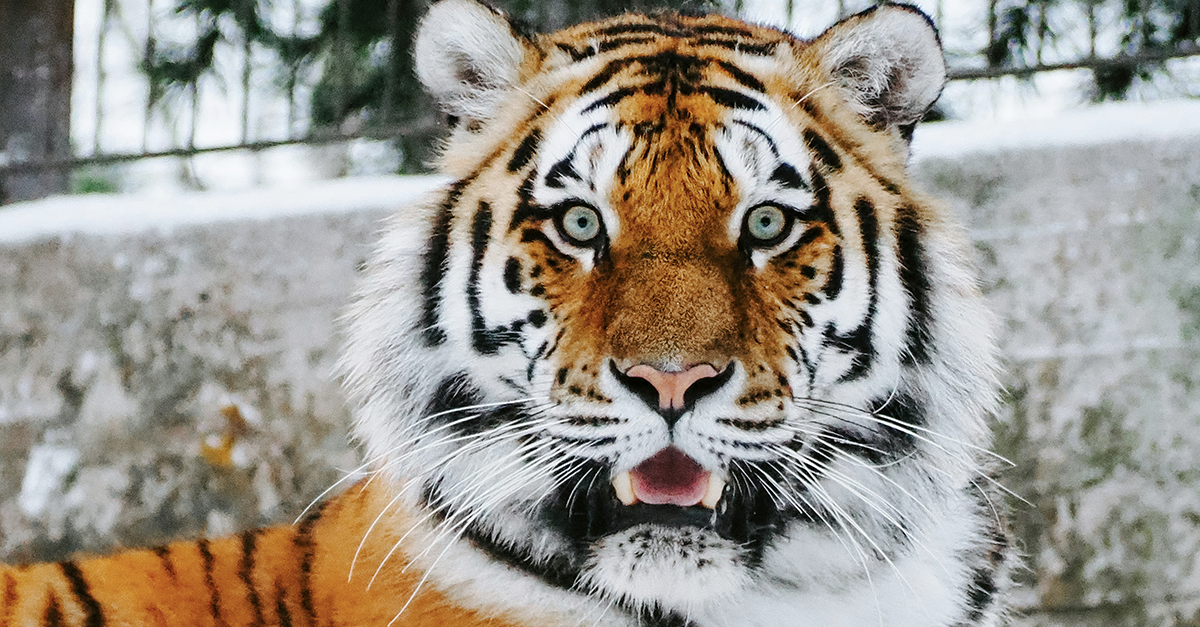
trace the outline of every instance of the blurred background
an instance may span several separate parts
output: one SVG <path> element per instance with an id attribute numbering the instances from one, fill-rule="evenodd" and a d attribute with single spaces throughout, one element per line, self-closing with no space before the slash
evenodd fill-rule
<path id="1" fill-rule="evenodd" d="M 0 561 L 43 560 L 293 520 L 309 502 L 360 463 L 346 432 L 350 414 L 333 373 L 339 348 L 338 319 L 385 215 L 440 184 L 427 167 L 446 125 L 412 77 L 411 38 L 428 2 L 406 0 L 0 0 Z M 1014 601 L 1020 625 L 1200 625 L 1200 106 L 1200 0 L 923 0 L 916 2 L 940 27 L 952 81 L 915 137 L 910 169 L 921 186 L 947 202 L 971 232 L 985 292 L 999 315 L 998 337 L 1005 361 L 1004 408 L 995 421 L 998 451 L 1013 462 L 1003 481 L 1012 490 L 1013 528 L 1025 559 Z M 857 0 L 694 0 L 669 7 L 717 11 L 815 36 L 835 20 L 873 5 Z M 663 6 L 638 0 L 509 0 L 495 3 L 536 30 L 549 30 L 590 17 Z"/>

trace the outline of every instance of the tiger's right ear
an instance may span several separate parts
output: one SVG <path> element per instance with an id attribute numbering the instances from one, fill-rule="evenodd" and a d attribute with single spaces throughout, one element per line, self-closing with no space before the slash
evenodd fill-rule
<path id="1" fill-rule="evenodd" d="M 498 11 L 473 0 L 441 0 L 433 5 L 422 21 L 417 35 L 414 54 L 417 75 L 445 112 L 469 120 L 487 120 L 506 93 L 517 81 L 520 67 L 531 44 L 515 30 L 507 18 Z"/>

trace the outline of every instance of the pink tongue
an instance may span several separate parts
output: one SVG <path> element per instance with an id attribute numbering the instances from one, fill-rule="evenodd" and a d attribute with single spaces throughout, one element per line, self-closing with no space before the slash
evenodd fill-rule
<path id="1" fill-rule="evenodd" d="M 667 447 L 631 470 L 634 494 L 639 501 L 649 504 L 671 504 L 683 506 L 697 505 L 702 500 L 707 488 L 710 474 L 684 453 L 673 447 Z"/>

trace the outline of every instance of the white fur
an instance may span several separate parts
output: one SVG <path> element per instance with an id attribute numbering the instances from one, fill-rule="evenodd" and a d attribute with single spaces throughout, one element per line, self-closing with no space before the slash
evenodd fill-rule
<path id="1" fill-rule="evenodd" d="M 971 556 L 987 547 L 986 518 L 969 489 L 987 483 L 979 460 L 987 439 L 984 417 L 993 409 L 995 357 L 988 318 L 965 255 L 965 240 L 956 227 L 936 222 L 924 225 L 922 241 L 932 289 L 934 357 L 927 365 L 902 365 L 909 303 L 898 276 L 897 244 L 880 218 L 878 305 L 871 333 L 877 356 L 869 373 L 855 382 L 838 382 L 850 358 L 827 348 L 818 331 L 797 331 L 817 366 L 809 387 L 807 373 L 790 373 L 795 394 L 860 408 L 892 389 L 920 398 L 927 415 L 914 455 L 878 468 L 851 454 L 839 454 L 807 495 L 781 489 L 775 499 L 815 499 L 835 510 L 823 524 L 792 523 L 764 553 L 760 571 L 747 570 L 741 549 L 708 530 L 639 527 L 607 536 L 592 546 L 579 590 L 562 590 L 490 558 L 458 535 L 468 521 L 541 563 L 563 550 L 564 542 L 531 517 L 562 475 L 565 458 L 603 460 L 615 473 L 628 470 L 671 443 L 708 468 L 718 468 L 722 454 L 761 460 L 797 432 L 809 433 L 836 423 L 867 431 L 881 428 L 870 415 L 829 412 L 794 402 L 785 408 L 784 426 L 753 433 L 723 425 L 721 417 L 762 418 L 765 409 L 739 410 L 734 403 L 748 376 L 740 367 L 721 390 L 703 399 L 672 428 L 602 368 L 598 386 L 612 403 L 550 402 L 555 364 L 543 359 L 524 382 L 526 365 L 559 331 L 553 321 L 488 356 L 472 350 L 472 318 L 465 288 L 472 272 L 472 220 L 478 199 L 461 199 L 453 216 L 436 325 L 447 340 L 429 347 L 420 340 L 423 253 L 441 202 L 441 196 L 397 214 L 370 264 L 351 314 L 343 371 L 358 407 L 355 433 L 380 471 L 410 487 L 397 501 L 421 519 L 402 550 L 424 570 L 433 584 L 464 605 L 520 617 L 531 624 L 634 625 L 638 619 L 611 607 L 616 603 L 677 611 L 699 626 L 840 626 L 938 627 L 962 620 Z M 911 123 L 936 96 L 945 75 L 935 35 L 923 18 L 905 9 L 884 7 L 835 32 L 825 56 L 859 114 L 869 118 L 885 106 L 887 125 Z M 514 91 L 527 46 L 498 14 L 467 0 L 442 0 L 423 22 L 416 52 L 421 79 L 450 112 L 483 121 Z M 768 177 L 781 161 L 804 173 L 810 159 L 782 104 L 765 102 L 766 110 L 733 113 L 716 145 L 743 195 L 728 223 L 731 237 L 737 237 L 744 212 L 762 202 L 811 205 L 812 193 L 778 187 Z M 586 183 L 560 190 L 536 184 L 535 202 L 547 207 L 567 198 L 584 199 L 599 210 L 610 238 L 623 234 L 607 186 L 631 139 L 611 126 L 592 134 L 577 151 L 583 129 L 612 122 L 608 109 L 583 112 L 602 92 L 566 108 L 547 129 L 535 163 L 541 172 L 571 153 Z M 487 404 L 522 402 L 533 409 L 530 424 L 505 427 L 470 439 L 437 424 L 468 419 L 487 408 L 428 418 L 429 397 L 443 379 L 465 372 Z M 496 204 L 479 283 L 485 327 L 506 326 L 542 302 L 528 294 L 509 294 L 502 273 L 514 236 L 506 232 L 510 214 Z M 845 287 L 839 297 L 810 307 L 816 330 L 828 323 L 845 332 L 864 321 L 868 307 L 865 250 L 856 242 L 857 224 L 849 217 L 838 224 L 845 238 Z M 439 482 L 450 518 L 436 526 L 419 499 L 421 482 Z M 572 250 L 551 228 L 545 230 L 552 243 L 590 272 L 589 252 Z M 565 424 L 561 419 L 582 416 L 615 419 L 602 427 Z M 801 235 L 799 229 L 776 249 L 753 253 L 758 268 Z M 563 444 L 582 437 L 612 437 L 612 444 L 585 447 Z M 978 625 L 996 625 L 996 612 L 991 610 Z M 680 548 L 683 534 L 702 548 Z M 770 141 L 736 120 L 764 129 Z M 896 207 L 880 206 L 883 217 Z"/>

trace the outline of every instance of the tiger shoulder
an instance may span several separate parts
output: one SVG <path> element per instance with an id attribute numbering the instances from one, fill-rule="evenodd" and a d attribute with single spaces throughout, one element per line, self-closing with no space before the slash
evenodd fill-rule
<path id="1" fill-rule="evenodd" d="M 946 209 L 914 188 L 905 169 L 912 129 L 940 95 L 947 71 L 931 20 L 912 6 L 886 4 L 842 20 L 813 40 L 717 15 L 629 14 L 543 34 L 526 33 L 498 11 L 472 0 L 440 0 L 422 21 L 415 47 L 418 76 L 454 124 L 438 166 L 453 181 L 430 198 L 395 214 L 365 271 L 348 313 L 341 372 L 355 407 L 354 435 L 364 449 L 369 476 L 307 514 L 296 524 L 64 562 L 0 568 L 0 627 L 434 625 L 672 627 L 800 626 L 989 627 L 1003 624 L 1010 560 L 1002 497 L 993 478 L 986 419 L 995 410 L 997 358 L 964 235 Z"/>

